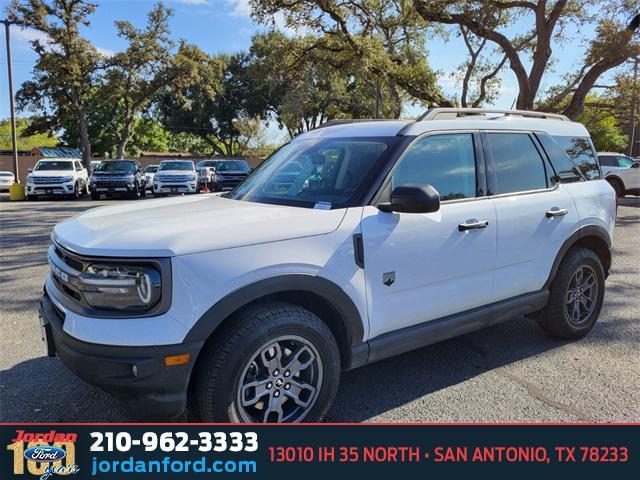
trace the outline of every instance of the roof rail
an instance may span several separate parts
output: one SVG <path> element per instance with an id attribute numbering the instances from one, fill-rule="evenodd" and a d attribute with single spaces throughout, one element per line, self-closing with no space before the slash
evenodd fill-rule
<path id="1" fill-rule="evenodd" d="M 375 119 L 335 119 L 329 120 L 312 129 L 315 130 L 327 127 L 346 124 L 360 123 L 369 122 L 378 122 L 389 121 L 389 119 L 381 118 Z"/>
<path id="2" fill-rule="evenodd" d="M 571 121 L 566 115 L 534 111 L 520 110 L 486 109 L 484 108 L 460 108 L 438 107 L 429 109 L 416 120 L 417 122 L 427 120 L 448 119 L 457 118 L 464 115 L 481 115 L 493 113 L 500 114 L 507 116 L 516 116 L 534 118 L 555 119 L 565 121 Z"/>

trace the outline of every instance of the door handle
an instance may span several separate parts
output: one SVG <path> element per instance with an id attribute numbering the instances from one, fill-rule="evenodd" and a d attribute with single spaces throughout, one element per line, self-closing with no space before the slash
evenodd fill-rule
<path id="1" fill-rule="evenodd" d="M 470 223 L 463 223 L 459 224 L 458 229 L 460 231 L 466 231 L 468 230 L 486 228 L 489 224 L 489 222 L 485 220 L 481 220 L 483 221 L 479 221 Z"/>
<path id="2" fill-rule="evenodd" d="M 548 210 L 546 213 L 546 217 L 550 218 L 564 216 L 568 214 L 568 210 L 566 209 L 551 209 L 553 210 Z"/>

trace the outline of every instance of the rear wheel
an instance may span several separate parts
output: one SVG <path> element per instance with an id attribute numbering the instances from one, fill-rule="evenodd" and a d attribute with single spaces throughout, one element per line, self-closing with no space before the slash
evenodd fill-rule
<path id="1" fill-rule="evenodd" d="M 197 417 L 205 421 L 228 422 L 251 422 L 256 423 L 318 421 L 325 416 L 333 402 L 339 382 L 340 360 L 337 344 L 329 328 L 314 314 L 298 306 L 284 303 L 268 303 L 245 310 L 215 337 L 206 348 L 198 365 L 192 389 L 191 407 Z"/>
<path id="2" fill-rule="evenodd" d="M 538 322 L 543 329 L 551 335 L 565 339 L 578 339 L 584 337 L 594 326 L 598 318 L 602 305 L 604 296 L 605 278 L 604 269 L 599 257 L 591 250 L 580 248 L 571 250 L 563 260 L 551 285 L 549 301 Z"/>
<path id="3" fill-rule="evenodd" d="M 611 185 L 614 188 L 616 195 L 617 198 L 623 198 L 625 195 L 625 188 L 621 181 L 615 178 L 607 179 L 607 180 Z"/>

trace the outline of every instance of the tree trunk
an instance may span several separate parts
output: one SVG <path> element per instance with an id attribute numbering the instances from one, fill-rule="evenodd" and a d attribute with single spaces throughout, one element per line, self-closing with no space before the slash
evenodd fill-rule
<path id="1" fill-rule="evenodd" d="M 120 141 L 117 147 L 117 154 L 116 152 L 117 159 L 125 159 L 126 148 L 128 144 L 131 134 L 133 120 L 127 120 L 124 126 L 123 132 L 121 136 Z"/>
<path id="2" fill-rule="evenodd" d="M 88 132 L 88 128 L 86 116 L 84 111 L 78 112 L 78 117 L 80 137 L 80 143 L 82 155 L 82 161 L 85 167 L 88 171 L 90 168 L 90 162 L 92 157 L 91 144 Z"/>

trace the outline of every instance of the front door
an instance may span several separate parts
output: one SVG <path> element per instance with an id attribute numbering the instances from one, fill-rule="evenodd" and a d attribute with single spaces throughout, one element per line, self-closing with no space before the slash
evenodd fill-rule
<path id="1" fill-rule="evenodd" d="M 477 167 L 477 137 L 472 133 L 455 133 L 451 134 L 430 134 L 417 140 L 398 162 L 390 178 L 390 188 L 405 184 L 430 184 L 440 193 L 441 207 L 438 212 L 425 214 L 401 213 L 385 213 L 372 206 L 364 207 L 362 226 L 365 257 L 365 272 L 370 330 L 370 338 L 388 332 L 485 305 L 492 294 L 497 228 L 494 204 L 484 194 L 481 176 Z"/>

